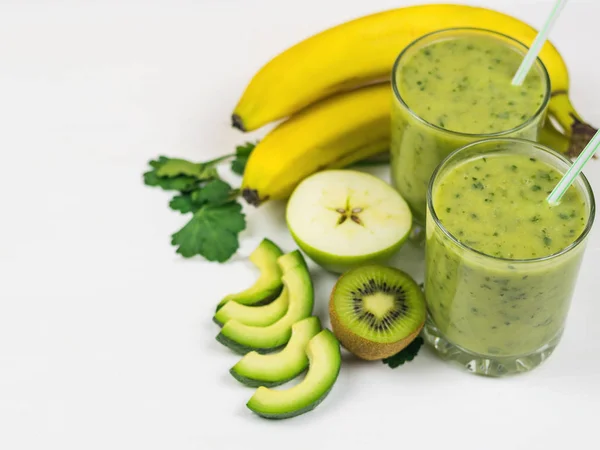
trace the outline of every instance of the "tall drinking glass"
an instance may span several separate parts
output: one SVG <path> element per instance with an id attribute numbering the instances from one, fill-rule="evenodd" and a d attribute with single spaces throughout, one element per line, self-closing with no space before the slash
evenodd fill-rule
<path id="1" fill-rule="evenodd" d="M 529 370 L 537 366 L 553 352 L 561 337 L 586 244 L 586 239 L 594 221 L 595 207 L 593 192 L 586 178 L 580 174 L 558 205 L 550 208 L 545 198 L 570 166 L 570 161 L 552 150 L 534 142 L 518 139 L 489 139 L 468 145 L 454 152 L 443 161 L 433 173 L 427 195 L 425 292 L 429 316 L 423 332 L 427 341 L 445 359 L 456 361 L 474 373 L 496 376 Z"/>

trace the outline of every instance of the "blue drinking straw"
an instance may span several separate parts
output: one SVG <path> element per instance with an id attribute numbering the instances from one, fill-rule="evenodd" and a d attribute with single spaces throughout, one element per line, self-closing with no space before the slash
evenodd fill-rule
<path id="1" fill-rule="evenodd" d="M 536 37 L 516 73 L 512 81 L 512 85 L 519 86 L 523 83 L 529 71 L 533 65 L 548 37 L 550 31 L 568 0 L 557 0 L 546 22 Z"/>
<path id="2" fill-rule="evenodd" d="M 547 198 L 548 203 L 552 206 L 558 204 L 561 198 L 581 172 L 584 166 L 593 156 L 600 146 L 600 131 L 598 131 L 586 146 L 582 152 L 567 171 L 559 182 L 552 191 Z"/>

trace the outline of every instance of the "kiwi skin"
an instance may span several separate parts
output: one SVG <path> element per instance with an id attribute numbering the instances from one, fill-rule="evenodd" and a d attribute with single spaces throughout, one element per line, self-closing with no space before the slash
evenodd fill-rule
<path id="1" fill-rule="evenodd" d="M 337 282 L 331 293 L 329 305 L 329 311 L 332 330 L 342 345 L 346 349 L 356 356 L 364 360 L 378 360 L 392 356 L 401 351 L 405 348 L 418 336 L 424 325 L 425 321 L 422 322 L 414 332 L 402 340 L 391 343 L 376 343 L 363 338 L 355 334 L 345 327 L 340 321 L 334 306 L 334 296 L 337 286 Z"/>

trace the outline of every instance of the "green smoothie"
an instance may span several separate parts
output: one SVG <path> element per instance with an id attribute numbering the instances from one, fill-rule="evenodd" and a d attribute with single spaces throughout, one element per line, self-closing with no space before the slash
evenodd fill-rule
<path id="1" fill-rule="evenodd" d="M 543 158 L 503 151 L 479 154 L 458 163 L 439 174 L 432 192 L 432 205 L 438 221 L 428 215 L 426 254 L 426 294 L 429 313 L 438 330 L 451 343 L 467 351 L 481 355 L 507 357 L 532 354 L 560 337 L 566 318 L 583 251 L 581 246 L 554 258 L 543 258 L 558 254 L 577 240 L 588 224 L 589 207 L 580 189 L 572 185 L 557 206 L 551 207 L 546 201 L 547 196 L 561 178 L 561 174 Z"/>
<path id="2" fill-rule="evenodd" d="M 523 46 L 501 35 L 481 30 L 448 30 L 429 35 L 410 46 L 399 58 L 394 69 L 393 80 L 395 95 L 392 113 L 392 135 L 391 150 L 393 183 L 410 205 L 417 223 L 424 224 L 426 193 L 429 180 L 436 166 L 452 151 L 467 144 L 492 135 L 513 136 L 536 140 L 544 119 L 548 96 L 548 77 L 540 62 L 532 69 L 521 86 L 512 86 L 511 81 L 526 52 Z"/>

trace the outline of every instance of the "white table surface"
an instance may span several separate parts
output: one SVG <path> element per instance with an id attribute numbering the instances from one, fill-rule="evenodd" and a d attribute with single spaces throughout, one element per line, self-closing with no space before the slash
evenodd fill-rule
<path id="1" fill-rule="evenodd" d="M 597 224 L 590 237 L 564 339 L 554 355 L 533 373 L 505 379 L 489 379 L 471 375 L 441 361 L 427 348 L 411 363 L 394 371 L 381 364 L 345 358 L 340 376 L 329 397 L 314 412 L 286 421 L 264 421 L 244 407 L 253 390 L 237 383 L 227 371 L 239 358 L 214 340 L 218 328 L 210 321 L 216 303 L 224 294 L 246 287 L 255 277 L 245 258 L 264 235 L 291 251 L 295 247 L 282 221 L 283 206 L 275 203 L 250 212 L 239 255 L 225 265 L 178 257 L 168 238 L 186 220 L 166 207 L 170 195 L 144 186 L 140 180 L 148 160 L 160 154 L 203 160 L 231 151 L 235 144 L 264 134 L 264 130 L 246 137 L 230 127 L 230 112 L 252 74 L 275 54 L 311 34 L 353 17 L 414 2 L 402 0 L 284 0 L 97 1 L 0 1 L 0 357 L 0 449 L 86 449 L 172 449 L 443 448 L 527 449 L 598 448 L 597 432 L 600 421 L 600 276 L 600 231 Z M 572 78 L 572 97 L 583 118 L 600 126 L 600 65 L 598 55 L 600 1 L 570 1 L 551 36 L 566 58 Z M 547 1 L 490 1 L 468 2 L 497 8 L 540 26 L 551 3 Z M 335 277 L 314 269 L 317 297 L 316 312 L 327 325 L 326 303 Z M 410 261 L 418 254 L 405 247 L 397 263 L 420 279 L 423 266 Z M 600 161 L 593 161 L 585 172 L 600 193 Z"/>

